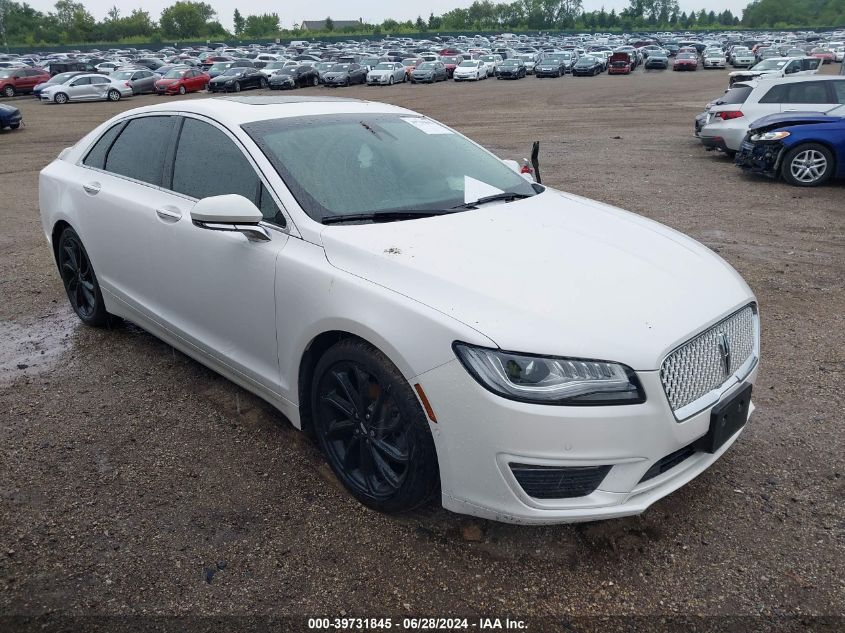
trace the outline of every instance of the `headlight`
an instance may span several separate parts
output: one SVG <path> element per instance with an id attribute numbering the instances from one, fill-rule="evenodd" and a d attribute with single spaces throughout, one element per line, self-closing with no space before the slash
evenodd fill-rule
<path id="1" fill-rule="evenodd" d="M 774 131 L 772 132 L 767 132 L 765 133 L 752 135 L 750 138 L 751 141 L 773 141 L 780 140 L 789 136 L 791 132 L 785 131 Z"/>
<path id="2" fill-rule="evenodd" d="M 638 404 L 646 401 L 644 391 L 634 371 L 623 364 L 596 360 L 555 357 L 543 357 L 472 346 L 457 341 L 453 346 L 457 356 L 467 370 L 482 386 L 496 394 L 509 399 L 540 404 L 577 406 L 596 405 Z"/>

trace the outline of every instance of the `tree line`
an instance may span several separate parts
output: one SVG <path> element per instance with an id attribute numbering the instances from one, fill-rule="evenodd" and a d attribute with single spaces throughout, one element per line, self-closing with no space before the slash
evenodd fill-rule
<path id="1" fill-rule="evenodd" d="M 753 0 L 738 17 L 728 10 L 718 13 L 704 9 L 687 13 L 679 10 L 678 0 L 629 0 L 629 6 L 619 12 L 604 9 L 585 11 L 582 0 L 518 0 L 500 3 L 476 0 L 468 8 L 457 8 L 438 16 L 402 21 L 388 19 L 379 24 L 365 24 L 336 30 L 331 16 L 326 19 L 324 29 L 316 33 L 297 31 L 300 36 L 330 32 L 354 34 L 392 34 L 449 31 L 475 31 L 520 30 L 541 31 L 564 30 L 610 31 L 752 28 L 791 28 L 805 26 L 836 26 L 845 24 L 845 0 Z M 233 16 L 234 32 L 223 27 L 214 8 L 208 3 L 190 0 L 179 0 L 162 11 L 156 22 L 147 11 L 138 8 L 125 15 L 115 6 L 99 21 L 82 4 L 73 0 L 57 0 L 52 11 L 37 11 L 25 2 L 0 0 L 0 40 L 5 45 L 52 45 L 104 42 L 124 43 L 161 41 L 172 42 L 209 39 L 257 39 L 290 35 L 293 31 L 281 31 L 279 14 L 271 13 L 244 16 L 237 8 Z"/>

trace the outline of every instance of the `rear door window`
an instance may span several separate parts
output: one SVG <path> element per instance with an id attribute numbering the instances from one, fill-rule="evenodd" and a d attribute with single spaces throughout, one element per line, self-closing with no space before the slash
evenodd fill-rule
<path id="1" fill-rule="evenodd" d="M 117 138 L 106 156 L 104 170 L 157 186 L 162 185 L 162 173 L 165 157 L 173 132 L 174 116 L 152 116 L 131 120 Z"/>

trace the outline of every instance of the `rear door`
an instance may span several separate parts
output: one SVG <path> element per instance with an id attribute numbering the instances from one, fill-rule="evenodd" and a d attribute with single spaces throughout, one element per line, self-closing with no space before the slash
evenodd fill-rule
<path id="1" fill-rule="evenodd" d="M 91 77 L 91 93 L 93 99 L 106 99 L 108 91 L 111 89 L 111 80 L 107 77 L 103 76 L 101 77 Z"/>
<path id="2" fill-rule="evenodd" d="M 78 211 L 79 232 L 88 249 L 101 286 L 114 297 L 145 313 L 157 289 L 150 279 L 151 263 L 151 235 L 157 219 L 156 210 L 167 204 L 167 195 L 161 190 L 162 174 L 168 149 L 171 145 L 175 118 L 171 116 L 143 116 L 111 127 L 91 149 L 81 163 L 78 181 L 70 184 L 68 194 Z"/>

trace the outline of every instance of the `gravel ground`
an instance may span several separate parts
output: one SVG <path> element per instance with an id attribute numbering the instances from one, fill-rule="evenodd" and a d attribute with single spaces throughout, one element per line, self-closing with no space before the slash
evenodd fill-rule
<path id="1" fill-rule="evenodd" d="M 573 526 L 521 527 L 478 521 L 433 507 L 397 519 L 366 510 L 343 492 L 313 445 L 269 406 L 130 324 L 106 332 L 78 326 L 67 304 L 40 227 L 37 202 L 37 173 L 66 146 L 118 111 L 162 100 L 152 96 L 107 103 L 48 106 L 17 98 L 27 127 L 0 135 L 0 435 L 0 615 L 368 616 L 554 616 L 532 627 L 538 631 L 585 616 L 759 616 L 744 631 L 783 616 L 845 616 L 845 488 L 842 427 L 845 332 L 843 184 L 808 191 L 743 175 L 726 158 L 706 153 L 691 135 L 692 117 L 727 85 L 726 72 L 693 73 L 639 72 L 629 77 L 573 78 L 345 89 L 335 94 L 390 101 L 442 120 L 506 158 L 522 158 L 539 138 L 544 183 L 641 213 L 693 236 L 724 256 L 748 281 L 761 301 L 763 365 L 754 395 L 758 409 L 740 441 L 707 472 L 639 517 Z"/>

